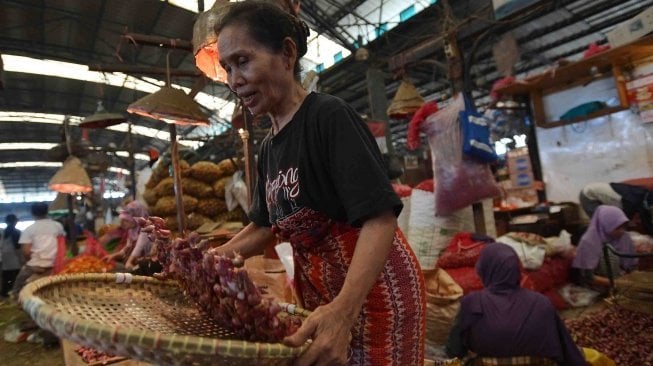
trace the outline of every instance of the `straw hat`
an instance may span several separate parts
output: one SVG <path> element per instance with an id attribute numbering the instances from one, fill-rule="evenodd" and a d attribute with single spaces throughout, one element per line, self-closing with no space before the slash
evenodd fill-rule
<path id="1" fill-rule="evenodd" d="M 208 117 L 202 111 L 197 103 L 189 96 L 181 90 L 165 86 L 158 91 L 152 94 L 146 96 L 134 102 L 128 106 L 126 111 L 169 123 L 192 125 L 209 125 Z"/>
<path id="2" fill-rule="evenodd" d="M 77 157 L 71 155 L 66 160 L 62 166 L 51 179 L 48 186 L 53 190 L 62 193 L 84 193 L 92 191 L 92 185 L 90 179 L 81 162 Z"/>
<path id="3" fill-rule="evenodd" d="M 414 113 L 424 104 L 424 100 L 415 87 L 409 80 L 403 79 L 387 111 L 388 116 L 392 118 L 406 118 Z"/>

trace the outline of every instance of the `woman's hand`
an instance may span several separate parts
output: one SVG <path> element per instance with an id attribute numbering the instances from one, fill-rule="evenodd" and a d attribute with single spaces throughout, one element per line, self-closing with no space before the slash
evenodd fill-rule
<path id="1" fill-rule="evenodd" d="M 120 254 L 122 253 L 118 252 L 116 253 L 108 254 L 102 257 L 101 259 L 102 261 L 107 263 L 111 262 L 115 260 L 122 255 Z"/>
<path id="2" fill-rule="evenodd" d="M 310 345 L 299 357 L 295 362 L 295 366 L 347 365 L 349 354 L 349 344 L 351 340 L 351 332 L 354 322 L 342 314 L 333 303 L 317 307 L 306 319 L 296 333 L 283 339 L 283 343 L 289 346 L 296 347 L 300 346 L 310 339 L 313 341 Z"/>

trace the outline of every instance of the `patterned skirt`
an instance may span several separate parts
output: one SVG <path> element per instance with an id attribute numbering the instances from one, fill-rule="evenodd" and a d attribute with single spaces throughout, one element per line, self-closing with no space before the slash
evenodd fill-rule
<path id="1" fill-rule="evenodd" d="M 389 256 L 382 272 L 368 295 L 356 324 L 352 330 L 349 365 L 422 365 L 424 356 L 425 322 L 425 288 L 423 276 L 417 260 L 400 230 L 396 230 Z M 305 208 L 279 222 L 273 229 L 279 238 L 291 243 L 294 251 L 295 277 L 296 288 L 305 308 L 312 310 L 333 300 L 342 288 L 353 255 L 360 230 L 345 223 L 336 222 L 315 211 Z"/>

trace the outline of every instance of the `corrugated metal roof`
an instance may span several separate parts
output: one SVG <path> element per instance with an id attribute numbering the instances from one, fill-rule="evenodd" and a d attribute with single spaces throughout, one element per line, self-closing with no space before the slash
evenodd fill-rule
<path id="1" fill-rule="evenodd" d="M 317 31 L 353 51 L 360 35 L 372 58 L 366 62 L 358 62 L 350 55 L 321 74 L 319 88 L 349 101 L 361 114 L 368 114 L 366 71 L 369 66 L 379 67 L 386 75 L 386 96 L 391 99 L 398 85 L 397 70 L 389 66 L 389 60 L 400 53 L 416 57 L 403 69 L 428 101 L 447 93 L 450 86 L 444 69 L 438 65 L 445 63 L 442 42 L 445 18 L 456 22 L 459 41 L 465 54 L 469 54 L 477 38 L 490 30 L 492 35 L 478 45 L 472 71 L 478 77 L 477 94 L 483 96 L 498 76 L 491 54 L 491 47 L 501 35 L 510 32 L 517 38 L 523 57 L 516 67 L 519 74 L 536 72 L 562 57 L 574 59 L 592 42 L 605 43 L 605 33 L 621 22 L 653 4 L 653 0 L 577 0 L 542 1 L 538 13 L 528 13 L 526 17 L 495 22 L 491 17 L 491 0 L 450 0 L 453 18 L 446 18 L 441 1 L 365 0 L 318 0 L 303 2 L 300 16 Z M 193 55 L 183 50 L 167 50 L 134 44 L 122 36 L 126 31 L 186 40 L 191 39 L 195 13 L 158 0 L 66 0 L 1 0 L 0 5 L 0 53 L 52 59 L 83 64 L 121 64 L 164 68 L 168 51 L 172 69 L 195 70 Z M 104 99 L 106 108 L 120 112 L 130 103 L 146 94 L 124 87 L 101 87 L 96 83 L 13 72 L 5 72 L 5 91 L 0 92 L 0 109 L 6 111 L 57 113 L 64 115 L 85 116 L 93 113 L 99 98 Z M 31 127 L 16 129 L 16 122 L 0 122 L 0 143 L 11 141 L 61 141 L 61 136 L 53 126 L 40 130 Z M 48 174 L 24 174 L 25 170 L 0 168 L 0 178 L 10 192 L 27 192 L 37 186 L 44 190 Z M 98 130 L 90 135 L 92 144 L 125 146 L 125 133 Z M 0 163 L 14 161 L 18 158 L 29 161 L 43 158 L 43 151 L 4 151 L 0 152 Z M 392 121 L 397 151 L 404 151 L 406 121 Z M 212 83 L 203 92 L 228 97 L 230 92 L 222 85 Z M 166 141 L 138 139 L 137 150 L 151 145 L 163 150 Z M 164 125 L 133 117 L 134 125 L 165 129 Z M 416 7 L 416 14 L 399 24 L 400 13 L 411 5 Z M 177 77 L 173 82 L 189 87 L 195 82 L 195 78 Z M 388 29 L 376 39 L 376 29 L 387 21 Z M 185 127 L 179 133 L 197 136 L 200 132 Z M 23 182 L 26 176 L 34 177 L 33 181 Z"/>

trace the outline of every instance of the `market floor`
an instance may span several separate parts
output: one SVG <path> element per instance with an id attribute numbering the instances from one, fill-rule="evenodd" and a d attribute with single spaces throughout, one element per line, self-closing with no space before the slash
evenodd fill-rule
<path id="1" fill-rule="evenodd" d="M 16 304 L 0 303 L 0 331 L 3 336 L 0 340 L 0 364 L 3 366 L 65 366 L 62 350 L 60 346 L 50 347 L 46 347 L 41 344 L 26 342 L 15 343 L 6 341 L 4 338 L 5 331 L 9 326 L 29 320 L 29 316 Z"/>

